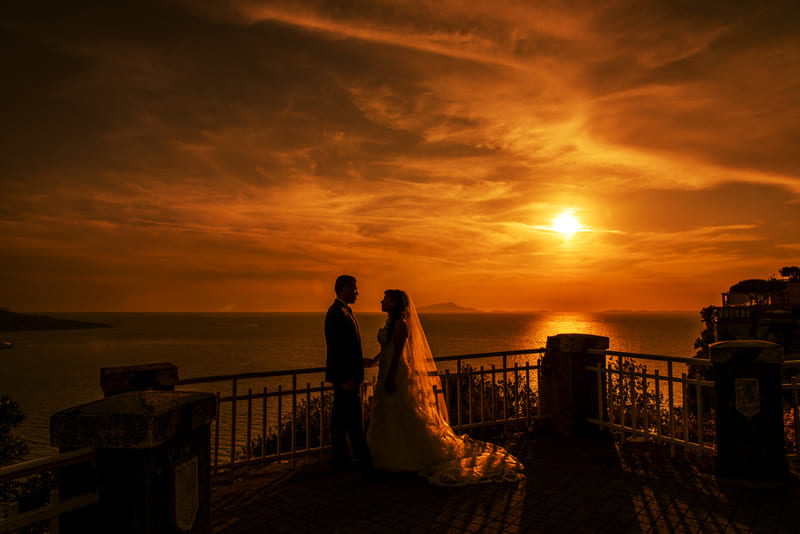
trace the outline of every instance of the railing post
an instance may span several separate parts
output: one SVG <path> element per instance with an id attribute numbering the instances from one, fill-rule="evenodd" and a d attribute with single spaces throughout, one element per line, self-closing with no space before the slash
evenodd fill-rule
<path id="1" fill-rule="evenodd" d="M 210 528 L 210 424 L 216 415 L 216 396 L 206 393 L 165 390 L 140 380 L 143 376 L 131 380 L 116 374 L 114 393 L 106 398 L 58 412 L 50 418 L 51 443 L 63 451 L 90 446 L 95 449 L 95 468 L 100 490 L 99 504 L 64 515 L 61 519 L 60 532 L 88 534 L 113 532 L 123 534 L 142 534 L 170 532 L 208 533 Z M 70 476 L 62 469 L 61 499 L 67 498 L 82 482 L 77 472 Z M 120 392 L 131 385 L 147 389 Z M 145 374 L 156 376 L 148 369 Z"/>
<path id="2" fill-rule="evenodd" d="M 598 393 L 596 376 L 585 369 L 590 366 L 605 366 L 605 354 L 590 351 L 603 351 L 609 348 L 609 337 L 581 334 L 560 334 L 548 337 L 546 351 L 540 371 L 540 397 L 541 415 L 551 418 L 551 427 L 554 432 L 571 435 L 592 434 L 602 434 L 606 432 L 585 420 L 596 416 L 599 410 L 606 414 L 605 406 L 598 407 L 598 402 L 605 403 L 607 398 L 605 373 Z"/>
<path id="3" fill-rule="evenodd" d="M 783 360 L 783 350 L 778 344 L 759 340 L 740 340 L 714 343 L 710 347 L 710 358 L 713 366 L 716 397 L 716 421 L 717 443 L 716 473 L 718 477 L 776 482 L 786 481 L 790 472 L 784 446 L 784 433 L 781 367 Z"/>

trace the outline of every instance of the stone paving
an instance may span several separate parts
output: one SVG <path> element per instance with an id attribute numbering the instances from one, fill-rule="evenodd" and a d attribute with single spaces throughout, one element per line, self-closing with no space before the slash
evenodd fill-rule
<path id="1" fill-rule="evenodd" d="M 234 477 L 219 476 L 212 489 L 212 532 L 216 534 L 313 532 L 318 533 L 523 533 L 527 532 L 630 533 L 800 533 L 800 484 L 794 475 L 786 485 L 769 485 L 716 479 L 708 462 L 669 458 L 663 448 L 642 444 L 628 444 L 622 447 L 606 440 L 550 436 L 539 438 L 526 438 L 503 443 L 525 463 L 526 480 L 518 483 L 486 484 L 451 488 L 431 486 L 421 477 L 400 474 L 377 481 L 366 481 L 359 470 L 333 475 L 325 462 L 306 462 L 291 470 L 288 466 L 243 470 Z"/>

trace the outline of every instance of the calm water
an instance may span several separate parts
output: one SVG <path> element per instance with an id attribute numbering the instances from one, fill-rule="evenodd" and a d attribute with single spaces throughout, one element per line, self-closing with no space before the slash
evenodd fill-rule
<path id="1" fill-rule="evenodd" d="M 100 367 L 162 362 L 170 362 L 178 366 L 181 377 L 187 377 L 324 366 L 325 344 L 322 332 L 324 313 L 64 313 L 51 316 L 107 323 L 113 327 L 101 329 L 15 332 L 0 333 L 0 339 L 14 341 L 15 349 L 1 352 L 0 393 L 8 393 L 23 406 L 27 419 L 18 431 L 31 445 L 31 458 L 56 453 L 49 445 L 49 418 L 56 411 L 103 397 L 99 383 Z M 433 314 L 421 316 L 434 356 L 539 348 L 545 345 L 548 336 L 564 333 L 585 333 L 610 337 L 610 350 L 689 357 L 694 354 L 693 343 L 702 330 L 699 312 L 647 313 L 548 313 L 515 314 Z M 376 334 L 386 316 L 379 313 L 357 313 L 366 355 L 371 356 L 378 353 Z"/>

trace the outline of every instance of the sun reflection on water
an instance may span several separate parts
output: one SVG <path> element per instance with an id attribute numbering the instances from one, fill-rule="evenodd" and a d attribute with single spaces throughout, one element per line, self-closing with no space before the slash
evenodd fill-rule
<path id="1" fill-rule="evenodd" d="M 567 333 L 587 334 L 610 337 L 609 339 L 616 337 L 616 330 L 608 324 L 598 320 L 592 314 L 580 313 L 574 313 L 554 314 L 549 316 L 546 320 L 531 324 L 532 328 L 537 330 L 536 337 L 542 339 L 546 342 L 547 337 Z"/>
<path id="2" fill-rule="evenodd" d="M 685 314 L 657 313 L 650 314 L 629 312 L 609 313 L 586 313 L 573 312 L 547 314 L 529 322 L 525 337 L 531 346 L 546 346 L 548 337 L 560 334 L 590 334 L 609 338 L 609 350 L 623 352 L 688 357 L 694 356 L 694 337 L 699 333 L 700 327 L 691 328 L 692 321 L 688 322 Z M 636 362 L 645 366 L 651 373 L 657 371 L 662 378 L 668 376 L 668 363 L 661 361 L 643 359 Z M 676 362 L 672 367 L 673 376 L 679 377 L 686 372 L 686 365 Z M 678 405 L 682 402 L 682 395 L 675 391 L 675 400 Z M 648 387 L 652 390 L 654 386 L 652 380 Z"/>

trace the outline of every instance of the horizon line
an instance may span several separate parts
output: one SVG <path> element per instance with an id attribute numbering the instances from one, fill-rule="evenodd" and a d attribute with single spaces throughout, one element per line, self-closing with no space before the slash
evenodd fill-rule
<path id="1" fill-rule="evenodd" d="M 433 314 L 449 314 L 453 315 L 468 314 L 536 313 L 691 313 L 698 312 L 701 310 L 683 309 L 621 309 L 615 308 L 598 310 L 550 309 L 500 309 L 486 310 L 482 309 L 438 310 L 428 311 L 424 309 L 438 305 L 419 306 L 418 311 L 422 313 Z M 260 310 L 198 310 L 194 309 L 150 310 L 133 309 L 128 310 L 22 310 L 24 311 L 0 307 L 1 310 L 22 314 L 47 314 L 70 313 L 196 313 L 217 313 L 221 314 L 228 313 L 325 313 L 328 308 L 312 309 Z M 355 311 L 362 314 L 385 314 L 385 312 L 360 310 L 355 306 Z"/>

